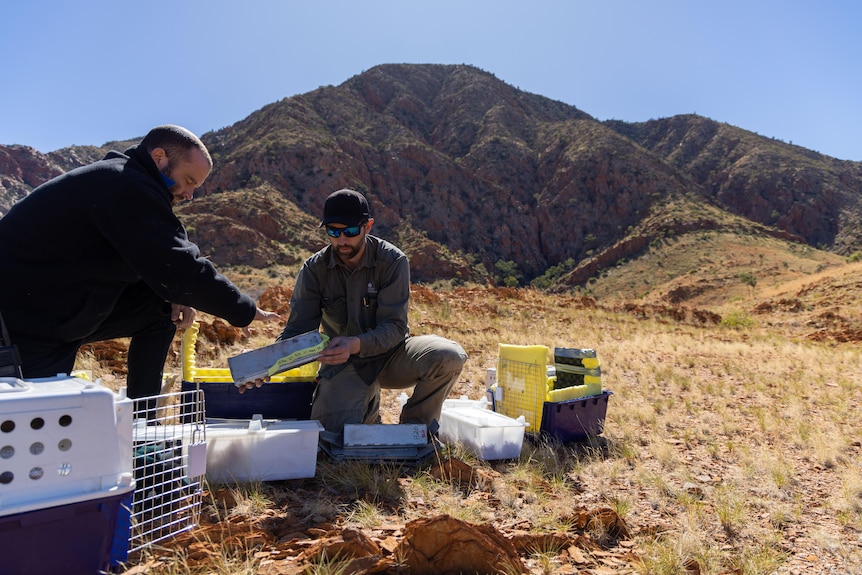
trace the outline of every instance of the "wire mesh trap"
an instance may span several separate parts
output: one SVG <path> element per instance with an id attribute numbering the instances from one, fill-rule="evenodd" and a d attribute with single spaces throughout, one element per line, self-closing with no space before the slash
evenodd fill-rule
<path id="1" fill-rule="evenodd" d="M 200 390 L 164 394 L 135 401 L 133 436 L 134 454 L 134 471 L 136 486 L 129 521 L 129 554 L 193 528 L 198 524 L 202 503 L 203 484 L 206 467 L 206 436 L 204 396 Z"/>

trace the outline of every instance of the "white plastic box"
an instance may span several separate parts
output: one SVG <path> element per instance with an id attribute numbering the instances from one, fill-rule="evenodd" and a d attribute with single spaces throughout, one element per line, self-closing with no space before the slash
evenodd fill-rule
<path id="1" fill-rule="evenodd" d="M 24 381 L 16 378 L 0 378 L 0 517 L 62 504 L 67 505 L 119 491 L 127 491 L 133 484 L 133 457 L 132 434 L 133 402 L 98 383 L 71 377 L 59 376 Z"/>
<path id="2" fill-rule="evenodd" d="M 458 399 L 447 399 L 443 401 L 442 408 L 444 410 L 454 408 L 469 408 L 491 410 L 491 403 L 486 396 L 476 400 L 468 399 L 468 396 L 463 395 Z"/>
<path id="3" fill-rule="evenodd" d="M 207 450 L 206 463 L 206 476 L 209 481 L 219 483 L 251 481 L 266 481 L 314 477 L 315 476 L 319 436 L 324 427 L 316 420 L 293 421 L 267 420 L 256 417 L 251 420 L 239 420 L 235 422 L 206 423 Z"/>
<path id="4" fill-rule="evenodd" d="M 453 407 L 442 409 L 441 414 L 439 436 L 444 443 L 460 443 L 481 460 L 512 459 L 520 457 L 526 426 L 523 416 L 516 419 L 485 409 L 473 407 Z"/>

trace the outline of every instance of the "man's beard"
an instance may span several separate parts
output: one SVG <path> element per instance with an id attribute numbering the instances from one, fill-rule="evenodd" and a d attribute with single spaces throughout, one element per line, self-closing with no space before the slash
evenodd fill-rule
<path id="1" fill-rule="evenodd" d="M 336 254 L 343 262 L 349 261 L 355 257 L 359 252 L 359 247 L 357 247 L 346 245 L 348 246 L 340 246 L 335 248 Z"/>
<path id="2" fill-rule="evenodd" d="M 181 203 L 186 199 L 177 196 L 175 192 L 177 185 L 171 176 L 172 176 L 172 165 L 169 159 L 167 164 L 164 168 L 160 170 L 160 174 L 163 176 L 163 180 L 166 178 L 174 183 L 168 186 L 168 190 L 171 195 L 171 205 L 177 205 Z M 165 181 L 166 186 L 170 182 Z"/>

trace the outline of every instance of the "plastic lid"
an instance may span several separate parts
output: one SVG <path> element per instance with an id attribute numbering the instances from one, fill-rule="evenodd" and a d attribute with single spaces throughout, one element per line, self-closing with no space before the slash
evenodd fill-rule
<path id="1" fill-rule="evenodd" d="M 31 386 L 29 383 L 13 377 L 0 377 L 0 393 L 21 392 L 29 390 Z"/>

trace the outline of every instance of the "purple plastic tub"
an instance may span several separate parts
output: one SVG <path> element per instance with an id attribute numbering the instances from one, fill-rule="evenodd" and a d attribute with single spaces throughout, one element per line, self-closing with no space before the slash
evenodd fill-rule
<path id="1" fill-rule="evenodd" d="M 115 536 L 118 514 L 123 503 L 128 503 L 133 489 L 129 488 L 95 498 L 8 515 L 0 518 L 0 575 L 38 575 L 52 573 L 67 575 L 94 575 L 111 569 L 112 559 L 123 558 L 122 549 L 115 548 L 128 543 L 128 532 L 115 543 Z"/>
<path id="2" fill-rule="evenodd" d="M 583 440 L 591 436 L 599 435 L 603 432 L 609 397 L 613 392 L 605 390 L 602 394 L 558 402 L 544 402 L 543 407 L 541 430 L 541 434 L 557 439 L 564 442 Z"/>

